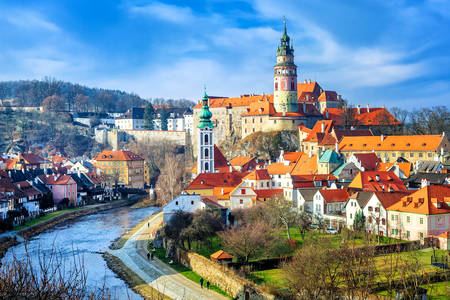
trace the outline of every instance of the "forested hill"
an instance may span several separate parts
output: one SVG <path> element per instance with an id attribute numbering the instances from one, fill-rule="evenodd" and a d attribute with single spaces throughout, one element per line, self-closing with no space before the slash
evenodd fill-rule
<path id="1" fill-rule="evenodd" d="M 0 82 L 0 99 L 14 99 L 14 105 L 19 106 L 41 106 L 44 99 L 52 96 L 56 96 L 64 101 L 66 110 L 85 111 L 125 112 L 128 108 L 144 105 L 148 102 L 135 94 L 121 91 L 87 87 L 77 84 L 47 78 L 43 80 L 30 80 L 10 81 Z M 190 107 L 195 104 L 191 101 L 183 99 L 179 100 L 169 100 L 158 98 L 156 99 L 148 99 L 155 104 L 169 104 L 176 106 Z"/>

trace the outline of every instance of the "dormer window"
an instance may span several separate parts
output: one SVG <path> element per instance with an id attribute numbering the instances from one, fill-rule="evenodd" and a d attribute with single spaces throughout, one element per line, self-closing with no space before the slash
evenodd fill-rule
<path id="1" fill-rule="evenodd" d="M 394 147 L 395 145 L 396 144 L 392 143 L 391 146 Z"/>
<path id="2" fill-rule="evenodd" d="M 426 143 L 423 143 L 422 146 L 426 146 Z"/>
<path id="3" fill-rule="evenodd" d="M 410 143 L 407 143 L 406 146 L 409 147 L 410 147 Z"/>
<path id="4" fill-rule="evenodd" d="M 364 147 L 366 147 L 368 145 L 364 143 L 363 146 Z"/>

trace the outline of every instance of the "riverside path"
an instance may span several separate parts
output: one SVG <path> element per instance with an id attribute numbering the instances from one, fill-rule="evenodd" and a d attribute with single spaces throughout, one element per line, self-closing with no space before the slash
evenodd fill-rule
<path id="1" fill-rule="evenodd" d="M 156 258 L 152 261 L 147 261 L 147 252 L 146 247 L 149 235 L 162 221 L 162 211 L 152 217 L 149 222 L 150 226 L 145 223 L 127 241 L 121 249 L 115 250 L 109 250 L 109 252 L 117 257 L 129 268 L 150 286 L 165 295 L 173 299 L 195 300 L 212 299 L 224 300 L 228 298 L 213 291 L 201 287 L 197 284 L 178 273 L 169 266 Z"/>

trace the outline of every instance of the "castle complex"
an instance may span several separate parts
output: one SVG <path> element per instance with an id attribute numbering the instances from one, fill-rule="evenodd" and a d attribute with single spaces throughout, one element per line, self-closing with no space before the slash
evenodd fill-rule
<path id="1" fill-rule="evenodd" d="M 209 97 L 209 107 L 212 113 L 212 122 L 214 126 L 214 137 L 217 144 L 227 137 L 232 135 L 237 137 L 244 138 L 252 133 L 283 130 L 297 130 L 299 125 L 303 124 L 310 128 L 319 120 L 323 118 L 322 112 L 331 107 L 339 107 L 343 104 L 340 97 L 335 91 L 324 91 L 316 82 L 306 81 L 297 84 L 297 67 L 294 62 L 294 49 L 285 25 L 283 34 L 276 55 L 276 64 L 274 68 L 274 95 L 244 95 L 234 98 Z M 200 115 L 203 109 L 203 102 L 194 107 L 194 128 L 201 122 Z M 198 132 L 194 129 L 192 141 L 197 141 Z M 196 153 L 198 144 L 194 143 L 194 153 Z"/>

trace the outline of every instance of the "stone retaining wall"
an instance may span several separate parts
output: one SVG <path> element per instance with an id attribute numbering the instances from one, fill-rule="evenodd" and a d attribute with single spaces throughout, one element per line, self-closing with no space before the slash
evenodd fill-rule
<path id="1" fill-rule="evenodd" d="M 196 273 L 220 288 L 236 299 L 268 300 L 276 299 L 273 295 L 264 291 L 260 287 L 246 279 L 236 274 L 235 272 L 224 265 L 214 262 L 196 253 L 188 252 L 178 248 L 176 251 L 176 255 L 179 262 Z M 249 298 L 244 297 L 246 293 Z"/>

